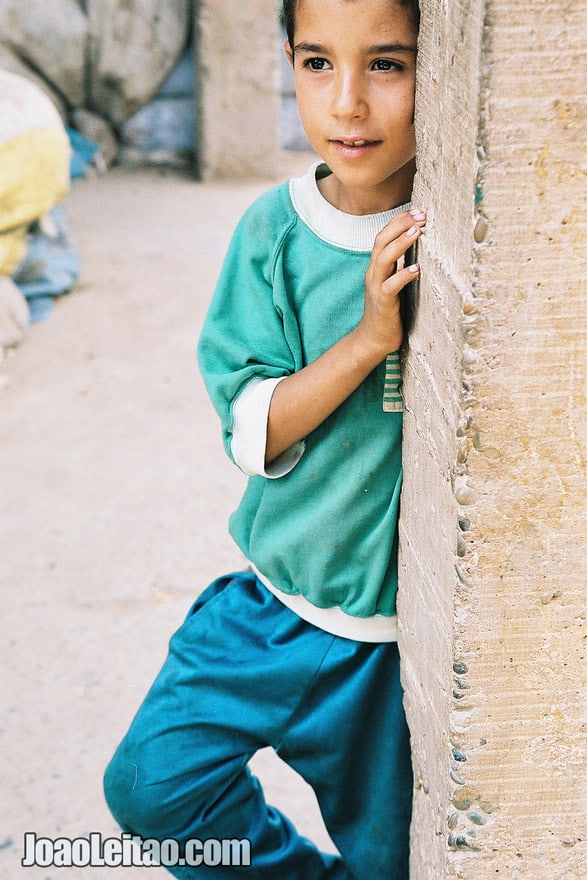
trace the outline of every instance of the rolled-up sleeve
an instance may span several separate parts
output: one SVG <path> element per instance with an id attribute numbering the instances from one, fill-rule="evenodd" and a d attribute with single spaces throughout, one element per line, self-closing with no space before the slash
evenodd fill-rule
<path id="1" fill-rule="evenodd" d="M 284 476 L 294 468 L 301 458 L 306 447 L 303 440 L 296 443 L 282 453 L 267 466 L 265 466 L 268 418 L 272 397 L 277 384 L 287 377 L 283 377 L 264 379 L 254 379 L 249 382 L 234 403 L 231 448 L 233 460 L 244 473 L 250 476 L 259 475 L 274 479 Z"/>
<path id="2" fill-rule="evenodd" d="M 198 356 L 201 373 L 211 400 L 220 418 L 225 450 L 237 466 L 247 474 L 276 478 L 290 472 L 304 452 L 304 443 L 297 443 L 265 468 L 265 458 L 268 417 L 272 394 L 279 381 L 303 367 L 297 320 L 283 286 L 283 279 L 274 277 L 275 253 L 284 232 L 264 218 L 263 204 L 258 202 L 245 213 L 233 236 L 199 339 Z"/>

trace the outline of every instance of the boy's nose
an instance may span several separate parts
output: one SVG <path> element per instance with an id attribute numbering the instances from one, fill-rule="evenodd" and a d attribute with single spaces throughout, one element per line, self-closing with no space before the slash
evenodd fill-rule
<path id="1" fill-rule="evenodd" d="M 361 118 L 365 116 L 367 104 L 358 77 L 351 72 L 340 72 L 334 83 L 332 106 L 333 115 L 340 118 Z"/>

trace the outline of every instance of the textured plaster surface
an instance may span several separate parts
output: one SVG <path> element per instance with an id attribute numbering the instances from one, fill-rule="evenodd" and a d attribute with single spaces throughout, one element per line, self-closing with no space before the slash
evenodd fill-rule
<path id="1" fill-rule="evenodd" d="M 583 589 L 585 445 L 585 235 L 584 174 L 580 166 L 585 140 L 585 108 L 579 71 L 586 19 L 578 3 L 474 4 L 454 3 L 449 9 L 423 4 L 419 121 L 420 166 L 416 197 L 432 216 L 421 254 L 423 277 L 407 365 L 406 470 L 402 531 L 402 643 L 408 711 L 413 731 L 416 780 L 412 875 L 417 880 L 450 877 L 480 880 L 492 877 L 574 880 L 585 876 L 586 795 L 585 618 Z M 443 65 L 429 65 L 434 52 L 442 52 Z"/>

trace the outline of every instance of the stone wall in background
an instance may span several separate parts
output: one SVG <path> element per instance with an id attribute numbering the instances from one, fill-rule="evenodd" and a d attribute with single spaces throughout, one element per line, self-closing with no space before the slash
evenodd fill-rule
<path id="1" fill-rule="evenodd" d="M 413 736 L 416 783 L 411 871 L 415 880 L 490 880 L 579 880 L 585 876 L 587 796 L 584 771 L 587 765 L 584 561 L 586 296 L 584 146 L 587 140 L 583 59 L 587 34 L 586 9 L 579 1 L 529 0 L 525 3 L 422 0 L 417 116 L 419 166 L 414 201 L 429 212 L 428 231 L 419 243 L 422 278 L 405 372 L 405 483 L 402 501 L 400 638 L 408 714 Z"/>

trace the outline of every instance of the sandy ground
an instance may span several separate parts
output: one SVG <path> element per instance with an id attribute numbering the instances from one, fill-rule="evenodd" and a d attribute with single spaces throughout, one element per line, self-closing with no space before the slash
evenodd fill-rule
<path id="1" fill-rule="evenodd" d="M 176 172 L 118 169 L 103 177 L 77 182 L 65 205 L 82 258 L 82 278 L 74 291 L 60 300 L 48 320 L 31 328 L 25 343 L 0 364 L 0 435 L 2 634 L 2 793 L 0 799 L 0 879 L 54 880 L 64 875 L 74 878 L 161 878 L 170 876 L 161 868 L 25 868 L 20 865 L 24 832 L 52 838 L 120 834 L 102 799 L 102 771 L 164 658 L 169 637 L 180 624 L 195 595 L 217 575 L 241 567 L 242 559 L 227 535 L 226 521 L 244 486 L 244 479 L 223 454 L 218 421 L 206 396 L 196 368 L 195 349 L 199 328 L 231 233 L 242 211 L 268 184 L 201 184 Z M 330 849 L 311 790 L 266 749 L 254 758 L 254 769 L 265 783 L 269 800 L 288 812 L 302 831 Z"/>

